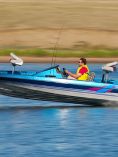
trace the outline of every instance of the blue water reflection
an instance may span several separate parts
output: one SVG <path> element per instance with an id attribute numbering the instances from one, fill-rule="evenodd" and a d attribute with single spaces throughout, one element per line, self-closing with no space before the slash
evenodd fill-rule
<path id="1" fill-rule="evenodd" d="M 50 108 L 34 109 L 32 110 L 27 108 L 27 110 L 18 109 L 8 110 L 0 110 L 0 125 L 1 123 L 0 132 L 0 146 L 1 144 L 0 155 L 3 156 L 18 156 L 42 156 L 40 157 L 55 156 L 59 157 L 61 156 L 65 156 L 73 157 L 73 153 L 75 157 L 80 156 L 80 157 L 89 156 L 98 156 L 96 157 L 103 156 L 117 156 L 118 151 L 117 147 L 118 143 L 117 133 L 118 127 L 118 110 L 114 108 L 67 108 L 63 109 L 59 108 Z"/>

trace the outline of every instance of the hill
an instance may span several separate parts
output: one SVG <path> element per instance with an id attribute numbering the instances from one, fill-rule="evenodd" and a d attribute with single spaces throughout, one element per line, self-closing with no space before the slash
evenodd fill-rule
<path id="1" fill-rule="evenodd" d="M 58 39 L 57 47 L 60 49 L 79 49 L 84 48 L 88 49 L 90 48 L 97 49 L 101 48 L 112 49 L 118 49 L 118 0 L 44 0 L 14 0 L 16 1 L 8 0 L 0 0 L 0 49 L 13 48 L 30 48 L 34 47 L 39 48 L 46 48 L 50 49 L 54 47 Z"/>

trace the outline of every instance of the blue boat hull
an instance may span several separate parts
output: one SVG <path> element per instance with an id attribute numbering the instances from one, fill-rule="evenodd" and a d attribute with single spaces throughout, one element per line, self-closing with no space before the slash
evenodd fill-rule
<path id="1" fill-rule="evenodd" d="M 84 97 L 84 98 L 79 95 L 80 94 L 82 93 L 78 93 L 78 95 L 79 96 L 74 96 L 65 94 L 62 92 L 65 92 L 61 90 L 60 92 L 60 89 L 58 94 L 50 92 L 49 90 L 47 91 L 41 90 L 31 89 L 26 86 L 25 88 L 24 84 L 21 88 L 21 86 L 14 85 L 13 86 L 11 82 L 6 82 L 5 84 L 3 81 L 1 86 L 0 84 L 0 94 L 7 95 L 5 96 L 10 96 L 20 98 L 30 99 L 35 100 L 50 101 L 59 102 L 69 103 L 80 104 L 90 105 L 99 106 L 104 104 L 108 105 L 109 104 L 105 104 L 109 102 L 105 100 L 99 100 L 98 98 L 97 102 L 95 97 L 95 99 L 93 98 L 88 98 Z"/>
<path id="2" fill-rule="evenodd" d="M 57 73 L 55 69 L 55 68 L 51 69 L 48 69 L 41 72 L 15 72 L 14 74 L 10 71 L 1 71 L 0 74 L 0 94 L 16 97 L 28 99 L 40 100 L 47 101 L 64 102 L 68 103 L 81 104 L 92 105 L 96 106 L 101 105 L 111 105 L 115 106 L 118 105 L 118 84 L 114 82 L 110 83 L 102 83 L 99 81 L 88 82 L 86 81 L 69 80 L 67 79 L 62 77 L 62 75 Z"/>

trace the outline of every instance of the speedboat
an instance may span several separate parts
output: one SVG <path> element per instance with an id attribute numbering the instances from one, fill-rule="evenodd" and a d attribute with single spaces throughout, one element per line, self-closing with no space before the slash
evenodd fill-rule
<path id="1" fill-rule="evenodd" d="M 114 62 L 107 64 L 106 65 L 102 67 L 103 73 L 102 78 L 98 79 L 94 77 L 91 78 L 93 75 L 90 74 L 90 78 L 86 81 L 80 81 L 76 80 L 68 79 L 66 74 L 65 73 L 65 69 L 61 70 L 60 69 L 59 65 L 53 66 L 50 67 L 41 71 L 18 71 L 14 68 L 17 66 L 22 66 L 23 64 L 23 60 L 16 56 L 15 54 L 11 53 L 11 59 L 10 61 L 13 66 L 13 70 L 9 71 L 0 71 L 0 94 L 15 97 L 29 99 L 48 101 L 60 102 L 78 104 L 84 104 L 97 106 L 100 105 L 106 105 L 106 106 L 110 105 L 117 106 L 118 104 L 118 81 L 116 80 L 110 80 L 108 76 L 111 72 L 116 72 L 116 68 L 118 64 L 118 62 Z"/>

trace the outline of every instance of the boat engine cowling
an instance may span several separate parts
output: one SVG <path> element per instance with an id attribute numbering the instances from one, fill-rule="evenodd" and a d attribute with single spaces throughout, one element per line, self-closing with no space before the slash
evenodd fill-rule
<path id="1" fill-rule="evenodd" d="M 118 64 L 118 62 L 111 62 L 113 63 L 109 63 L 103 66 L 102 69 L 103 71 L 102 82 L 107 83 L 108 79 L 108 75 L 111 71 L 112 72 L 116 71 L 117 68 L 116 67 Z"/>

